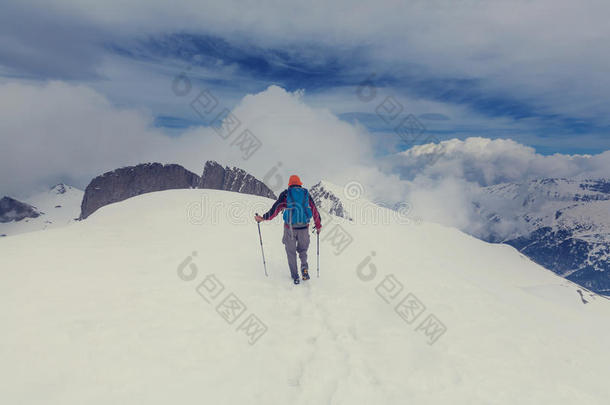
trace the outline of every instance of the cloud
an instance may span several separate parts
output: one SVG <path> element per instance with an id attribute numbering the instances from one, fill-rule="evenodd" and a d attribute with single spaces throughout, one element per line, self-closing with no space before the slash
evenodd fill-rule
<path id="1" fill-rule="evenodd" d="M 478 236 L 485 236 L 490 234 L 503 235 L 517 232 L 523 228 L 524 224 L 517 220 L 493 224 L 478 214 L 474 203 L 486 198 L 483 187 L 504 183 L 522 183 L 532 179 L 545 178 L 608 178 L 610 174 L 610 151 L 594 155 L 568 155 L 558 154 L 547 156 L 536 153 L 534 149 L 511 140 L 473 137 L 463 140 L 454 139 L 434 144 L 420 145 L 387 158 L 384 163 L 385 169 L 398 174 L 406 188 L 406 198 L 414 208 L 414 215 L 418 215 L 427 220 L 455 227 Z M 497 200 L 489 203 L 500 212 L 510 215 L 520 202 Z"/>
<path id="2" fill-rule="evenodd" d="M 41 85 L 30 85 L 15 83 L 0 84 L 0 182 L 3 194 L 23 195 L 35 189 L 63 179 L 82 186 L 93 176 L 118 166 L 144 161 L 172 142 L 159 131 L 151 128 L 151 117 L 142 111 L 116 108 L 103 96 L 88 87 L 54 81 Z"/>
<path id="3" fill-rule="evenodd" d="M 275 82 L 287 86 L 280 80 L 307 81 L 307 90 L 314 88 L 316 80 L 305 80 L 313 76 L 329 86 L 326 75 L 335 79 L 360 77 L 375 72 L 398 91 L 412 97 L 468 106 L 487 116 L 537 121 L 538 127 L 566 128 L 577 133 L 594 133 L 603 134 L 610 124 L 606 109 L 606 95 L 610 90 L 610 78 L 606 73 L 610 64 L 610 56 L 606 51 L 610 30 L 605 18 L 610 10 L 610 4 L 602 0 L 593 0 L 584 5 L 566 0 L 505 0 L 489 2 L 465 1 L 458 7 L 446 1 L 402 2 L 386 0 L 355 6 L 348 0 L 300 3 L 263 0 L 252 2 L 246 11 L 239 1 L 225 1 L 219 4 L 193 0 L 180 0 L 170 3 L 159 0 L 111 0 L 103 2 L 65 0 L 43 1 L 24 1 L 3 10 L 0 32 L 4 41 L 0 53 L 0 63 L 12 75 L 37 74 L 68 79 L 82 75 L 108 74 L 112 67 L 99 66 L 100 54 L 107 57 L 109 43 L 122 45 L 152 38 L 158 41 L 181 32 L 199 39 L 214 36 L 231 45 L 219 58 L 221 70 L 238 66 L 247 68 L 234 71 L 232 79 L 241 79 L 240 86 L 249 85 L 248 92 L 259 91 Z M 191 55 L 193 41 L 186 41 L 182 46 L 170 41 L 168 48 L 153 56 L 161 65 L 164 61 L 163 52 L 170 52 L 169 59 Z M 259 67 L 267 64 L 282 68 L 278 76 L 264 76 L 264 83 L 257 83 L 262 74 L 243 80 L 250 73 L 261 73 Z M 139 72 L 142 64 L 133 64 L 132 69 Z M 44 27 L 34 33 L 30 27 Z M 125 56 L 133 49 L 126 47 Z"/>
<path id="4" fill-rule="evenodd" d="M 390 181 L 375 165 L 369 135 L 364 128 L 342 121 L 328 110 L 310 107 L 303 100 L 302 92 L 289 92 L 277 86 L 271 86 L 263 92 L 245 96 L 231 112 L 241 123 L 228 138 L 221 137 L 211 126 L 193 127 L 177 137 L 169 137 L 153 126 L 153 117 L 145 110 L 126 109 L 115 106 L 105 97 L 89 87 L 56 81 L 41 85 L 7 83 L 0 86 L 0 194 L 22 196 L 60 181 L 67 181 L 83 188 L 92 177 L 118 167 L 151 161 L 178 163 L 199 174 L 205 160 L 214 159 L 222 163 L 242 167 L 260 178 L 267 177 L 274 182 L 278 180 L 278 187 L 285 187 L 290 174 L 298 173 L 309 186 L 322 179 L 342 183 L 361 177 L 378 186 Z M 246 130 L 257 137 L 262 145 L 253 155 L 247 157 L 237 138 Z M 201 92 L 195 87 L 183 100 L 183 109 L 191 109 L 191 103 Z M 214 115 L 224 107 L 221 98 Z M 268 174 L 277 166 L 276 175 Z"/>
<path id="5" fill-rule="evenodd" d="M 303 92 L 289 92 L 279 86 L 271 86 L 264 91 L 244 97 L 231 112 L 239 121 L 241 126 L 225 141 L 209 128 L 199 128 L 188 132 L 187 137 L 197 138 L 195 150 L 214 150 L 217 159 L 244 168 L 261 179 L 267 179 L 268 185 L 277 191 L 277 187 L 285 188 L 290 174 L 299 174 L 304 182 L 310 186 L 323 179 L 342 184 L 360 178 L 365 179 L 368 185 L 383 184 L 395 176 L 386 176 L 376 165 L 370 135 L 363 127 L 343 121 L 327 109 L 316 108 L 304 103 Z M 244 154 L 235 142 L 243 130 L 248 130 L 261 141 L 261 147 L 250 157 L 244 160 Z"/>
<path id="6" fill-rule="evenodd" d="M 25 9 L 22 4 L 10 4 L 6 3 L 0 15 L 0 65 L 7 76 L 39 79 L 90 80 L 98 78 L 97 68 L 102 59 L 100 47 L 104 37 L 107 41 L 114 37 L 113 33 L 87 21 L 81 20 L 71 12 L 66 10 L 58 11 L 51 3 L 38 7 L 33 6 Z"/>
<path id="7" fill-rule="evenodd" d="M 489 231 L 489 225 L 475 211 L 473 204 L 481 195 L 482 187 L 507 182 L 519 182 L 542 177 L 607 177 L 610 173 L 610 151 L 595 155 L 540 155 L 532 148 L 512 140 L 471 137 L 464 140 L 453 139 L 434 144 L 422 145 L 382 158 L 374 149 L 377 135 L 357 123 L 346 122 L 327 109 L 310 105 L 302 91 L 290 92 L 276 85 L 244 97 L 230 110 L 240 124 L 230 136 L 220 136 L 212 126 L 191 127 L 178 136 L 170 137 L 154 126 L 154 119 L 149 111 L 117 107 L 103 95 L 90 87 L 55 81 L 42 85 L 17 83 L 0 84 L 0 195 L 8 194 L 21 197 L 62 180 L 83 187 L 95 176 L 118 167 L 151 161 L 178 163 L 199 174 L 207 159 L 244 168 L 277 191 L 284 189 L 291 174 L 299 174 L 307 187 L 323 179 L 341 185 L 355 180 L 363 185 L 365 198 L 390 204 L 405 202 L 413 207 L 413 216 L 455 227 L 479 236 Z M 246 154 L 239 141 L 246 130 L 260 141 L 260 147 L 251 155 Z M 181 100 L 184 109 L 196 115 L 190 105 L 202 90 L 194 86 Z M 502 232 L 514 231 L 520 224 L 502 223 Z M 209 115 L 210 120 L 226 106 L 218 96 L 219 106 Z"/>
<path id="8" fill-rule="evenodd" d="M 610 90 L 610 81 L 606 74 L 610 61 L 606 48 L 610 30 L 605 17 L 610 10 L 610 4 L 602 0 L 589 1 L 586 5 L 566 0 L 513 1 L 507 0 L 489 2 L 469 1 L 461 2 L 459 7 L 446 1 L 412 2 L 379 1 L 354 7 L 350 0 L 339 0 L 331 4 L 318 0 L 306 3 L 282 2 L 263 0 L 251 3 L 246 11 L 239 1 L 226 1 L 212 6 L 206 1 L 178 0 L 170 4 L 160 0 L 109 0 L 92 7 L 89 1 L 57 0 L 52 2 L 24 1 L 29 10 L 42 9 L 41 4 L 60 15 L 83 21 L 108 33 L 118 33 L 125 38 L 181 32 L 214 35 L 236 42 L 289 51 L 300 49 L 300 64 L 314 65 L 327 57 L 304 44 L 322 44 L 338 51 L 365 45 L 368 50 L 368 67 L 385 74 L 400 76 L 399 72 L 407 72 L 409 81 L 417 84 L 434 83 L 439 89 L 438 95 L 445 98 L 454 93 L 465 102 L 474 102 L 482 109 L 491 94 L 523 104 L 541 114 L 563 114 L 574 117 L 603 119 L 606 115 L 605 96 Z M 467 93 L 471 100 L 464 99 L 462 91 L 473 86 L 474 90 Z"/>
<path id="9" fill-rule="evenodd" d="M 438 178 L 455 177 L 483 186 L 487 186 L 507 182 L 520 182 L 535 178 L 546 177 L 602 177 L 610 175 L 610 151 L 596 155 L 574 155 L 556 154 L 548 156 L 539 154 L 532 148 L 508 139 L 492 139 L 477 137 L 471 137 L 464 140 L 453 139 L 433 145 L 420 145 L 393 156 L 388 159 L 397 171 L 406 179 L 427 178 L 433 179 Z"/>

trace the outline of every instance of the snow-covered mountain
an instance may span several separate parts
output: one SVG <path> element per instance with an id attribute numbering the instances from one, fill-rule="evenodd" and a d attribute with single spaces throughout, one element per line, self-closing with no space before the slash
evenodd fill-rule
<path id="1" fill-rule="evenodd" d="M 367 224 L 334 216 L 320 235 L 320 278 L 316 278 L 315 242 L 309 250 L 312 279 L 295 287 L 290 279 L 281 238 L 283 227 L 279 219 L 260 224 L 269 274 L 265 278 L 254 212 L 273 203 L 269 198 L 211 189 L 182 189 L 145 194 L 103 207 L 84 220 L 62 228 L 7 237 L 0 244 L 0 359 L 0 392 L 5 403 L 89 404 L 130 403 L 158 404 L 200 402 L 231 404 L 400 404 L 607 404 L 610 392 L 607 381 L 610 302 L 537 265 L 508 245 L 487 243 L 456 230 L 433 224 Z M 187 218 L 189 204 L 204 201 L 211 212 L 195 224 Z"/>
<path id="2" fill-rule="evenodd" d="M 341 197 L 343 194 L 343 189 L 333 184 L 326 181 L 320 181 L 310 188 L 309 190 L 317 208 L 322 212 L 350 220 L 352 220 L 352 217 L 342 201 Z"/>
<path id="3" fill-rule="evenodd" d="M 30 216 L 7 222 L 0 222 L 0 235 L 8 236 L 62 226 L 70 223 L 78 218 L 80 211 L 80 205 L 84 194 L 82 190 L 65 184 L 58 184 L 45 191 L 34 195 L 24 201 L 34 208 L 37 215 L 36 217 Z"/>
<path id="4" fill-rule="evenodd" d="M 489 221 L 489 226 L 480 236 L 486 240 L 506 243 L 515 247 L 531 259 L 565 277 L 597 292 L 610 295 L 610 179 L 593 179 L 583 180 L 546 178 L 523 183 L 507 183 L 484 188 L 481 196 L 475 204 L 479 214 Z"/>

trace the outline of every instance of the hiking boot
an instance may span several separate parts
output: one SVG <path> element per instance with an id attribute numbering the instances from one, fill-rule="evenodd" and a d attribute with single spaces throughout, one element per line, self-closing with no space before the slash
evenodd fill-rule
<path id="1" fill-rule="evenodd" d="M 305 280 L 309 280 L 310 278 L 309 274 L 308 273 L 308 269 L 302 269 L 302 278 L 305 282 Z"/>
<path id="2" fill-rule="evenodd" d="M 300 282 L 299 278 L 296 278 L 293 280 L 295 285 L 301 284 L 300 283 Z"/>

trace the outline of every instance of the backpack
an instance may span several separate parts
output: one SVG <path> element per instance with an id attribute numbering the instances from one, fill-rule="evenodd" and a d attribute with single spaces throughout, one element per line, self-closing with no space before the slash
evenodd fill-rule
<path id="1" fill-rule="evenodd" d="M 309 193 L 307 189 L 300 187 L 289 187 L 286 191 L 286 199 L 287 207 L 283 214 L 283 218 L 284 222 L 294 228 L 302 228 L 308 225 L 312 216 L 312 211 L 309 205 Z"/>

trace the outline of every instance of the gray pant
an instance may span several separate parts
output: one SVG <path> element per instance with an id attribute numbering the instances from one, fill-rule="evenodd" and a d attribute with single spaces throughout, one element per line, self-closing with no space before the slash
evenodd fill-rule
<path id="1" fill-rule="evenodd" d="M 284 232 L 282 242 L 284 244 L 292 279 L 299 278 L 299 272 L 298 272 L 296 255 L 298 252 L 301 263 L 301 269 L 308 269 L 307 256 L 307 251 L 310 243 L 309 228 L 297 229 L 290 230 L 290 228 L 284 227 Z"/>

